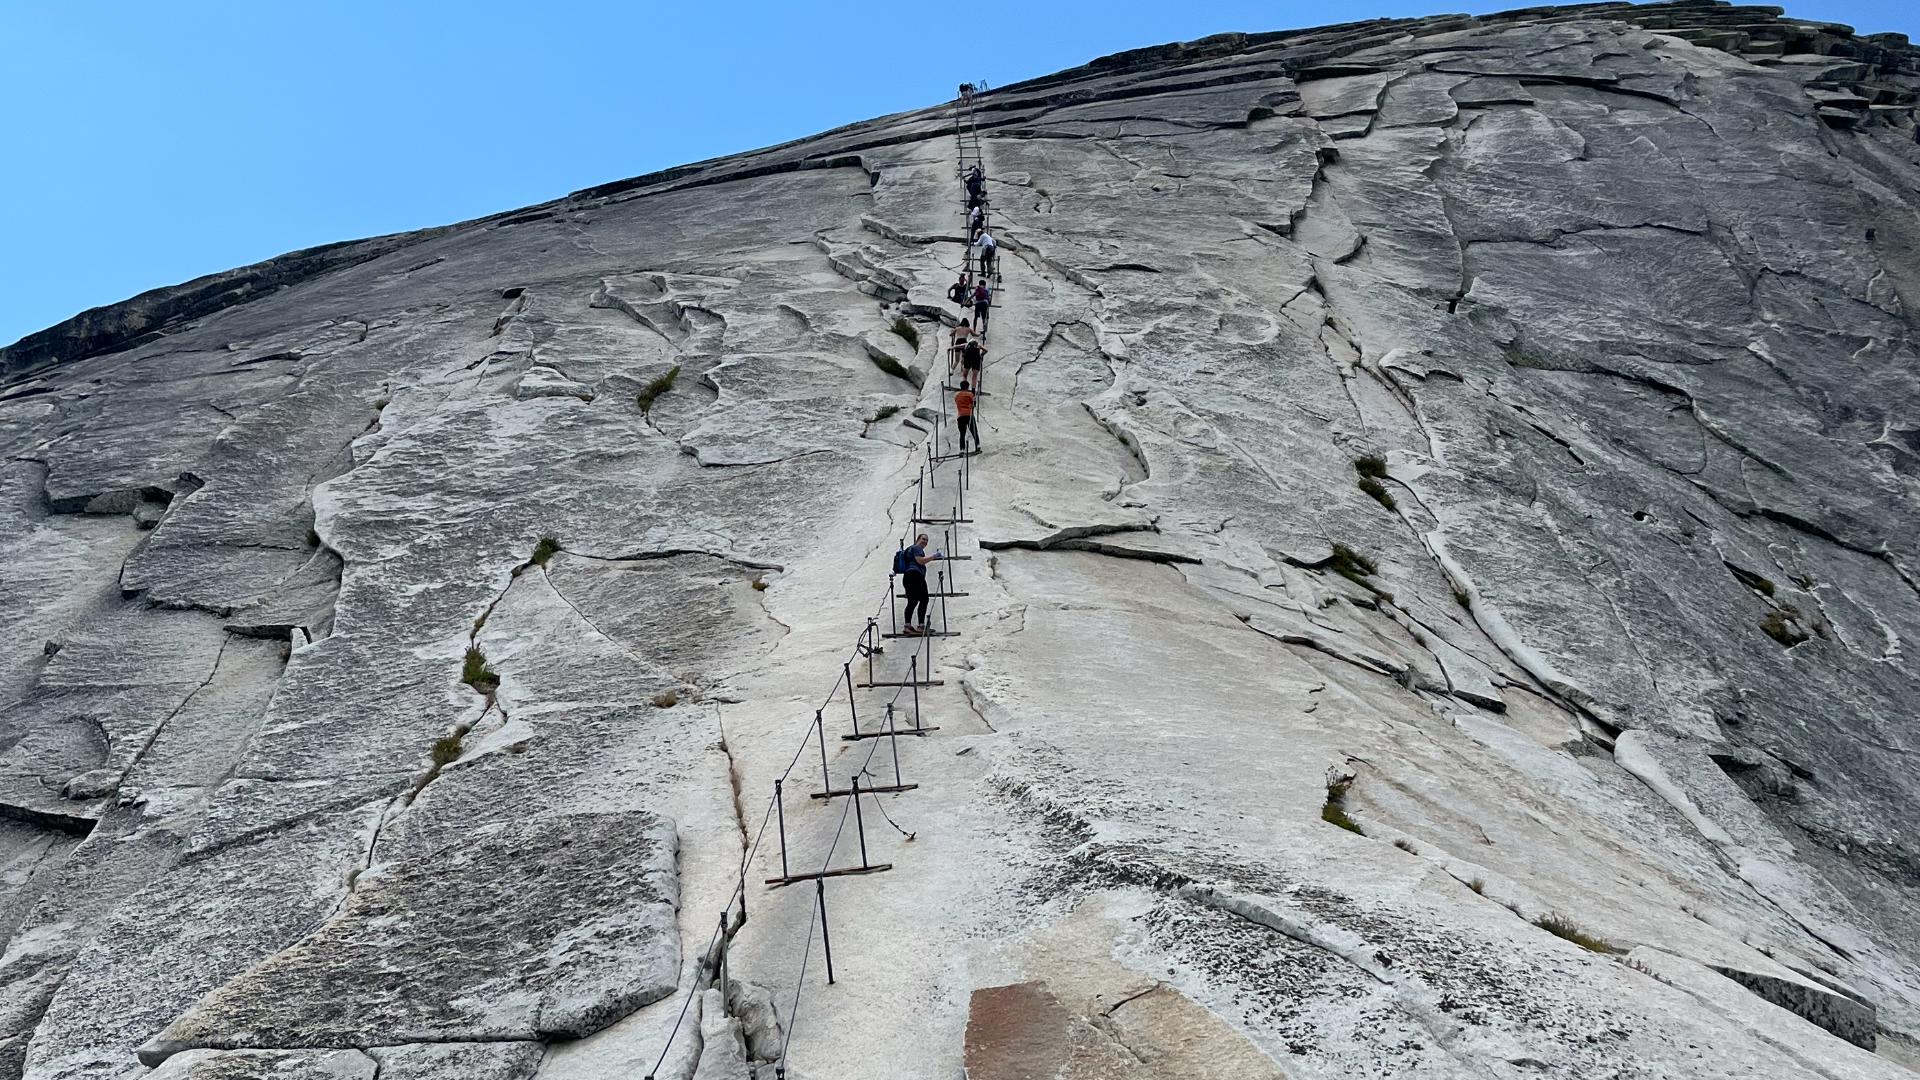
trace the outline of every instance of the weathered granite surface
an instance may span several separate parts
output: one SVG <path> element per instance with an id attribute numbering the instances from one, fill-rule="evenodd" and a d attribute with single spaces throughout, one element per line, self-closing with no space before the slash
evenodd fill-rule
<path id="1" fill-rule="evenodd" d="M 794 751 L 883 590 L 934 417 L 961 240 L 953 111 L 945 105 L 625 181 L 459 226 L 308 251 L 100 309 L 0 351 L 0 1077 L 656 1077 L 867 1076 L 1237 1076 L 1900 1077 L 1920 1063 L 1920 681 L 1919 50 L 1760 6 L 1590 4 L 1219 37 L 1122 54 L 981 96 L 975 113 L 1004 267 L 956 588 L 924 708 L 941 730 L 900 747 L 912 790 L 866 805 L 869 854 L 895 869 L 827 887 L 837 983 L 822 982 L 812 891 L 764 889 L 781 856 L 759 831 L 779 776 L 792 859 L 820 859 L 846 805 L 804 799 Z M 723 993 L 695 968 L 739 885 L 748 904 Z M 868 743 L 825 749 L 840 782 Z"/>

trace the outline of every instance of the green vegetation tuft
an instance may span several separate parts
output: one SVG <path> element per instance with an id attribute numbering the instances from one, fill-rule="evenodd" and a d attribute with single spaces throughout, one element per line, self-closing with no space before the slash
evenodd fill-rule
<path id="1" fill-rule="evenodd" d="M 561 546 L 558 541 L 551 537 L 546 537 L 541 539 L 534 550 L 530 561 L 536 565 L 545 566 L 552 556 L 562 550 Z"/>
<path id="2" fill-rule="evenodd" d="M 1535 925 L 1563 939 L 1574 943 L 1589 951 L 1605 955 L 1616 953 L 1620 951 L 1609 943 L 1584 931 L 1568 917 L 1555 913 L 1550 913 L 1532 921 Z"/>
<path id="3" fill-rule="evenodd" d="M 1418 854 L 1416 846 L 1410 841 L 1404 838 L 1393 840 L 1393 846 L 1401 850 L 1411 854 Z"/>
<path id="4" fill-rule="evenodd" d="M 756 591 L 764 591 L 769 587 L 764 577 L 757 577 L 751 583 L 751 587 Z"/>
<path id="5" fill-rule="evenodd" d="M 873 363 L 885 373 L 903 380 L 912 381 L 907 369 L 894 358 L 877 350 L 872 350 L 869 354 Z"/>
<path id="6" fill-rule="evenodd" d="M 1464 609 L 1471 609 L 1471 598 L 1467 591 L 1457 586 L 1452 589 L 1452 594 L 1453 598 L 1458 605 Z"/>
<path id="7" fill-rule="evenodd" d="M 914 324 L 903 316 L 896 316 L 893 320 L 891 326 L 892 332 L 907 342 L 911 348 L 917 353 L 920 343 L 920 335 Z"/>
<path id="8" fill-rule="evenodd" d="M 672 690 L 666 690 L 655 695 L 652 699 L 652 703 L 655 707 L 664 709 L 673 707 L 678 704 L 679 698 L 676 692 Z"/>
<path id="9" fill-rule="evenodd" d="M 430 758 L 435 769 L 442 768 L 458 759 L 462 751 L 462 733 L 456 732 L 442 737 L 434 742 L 430 750 Z"/>
<path id="10" fill-rule="evenodd" d="M 1485 883 L 1483 879 L 1479 878 L 1474 878 L 1467 884 L 1470 890 L 1479 895 L 1484 895 L 1485 887 Z"/>
<path id="11" fill-rule="evenodd" d="M 1801 630 L 1795 621 L 1799 614 L 1798 609 L 1790 604 L 1769 613 L 1760 624 L 1762 630 L 1784 647 L 1791 647 L 1808 640 L 1809 634 Z"/>
<path id="12" fill-rule="evenodd" d="M 479 692 L 491 695 L 498 687 L 500 682 L 499 678 L 488 665 L 484 656 L 477 648 L 471 647 L 466 651 L 461 681 Z"/>
<path id="13" fill-rule="evenodd" d="M 1359 475 L 1378 479 L 1385 479 L 1387 475 L 1386 463 L 1383 458 L 1375 455 L 1367 455 L 1354 460 L 1354 466 Z"/>
<path id="14" fill-rule="evenodd" d="M 891 418 L 902 411 L 899 405 L 890 404 L 881 407 L 868 422 L 875 423 Z"/>
<path id="15" fill-rule="evenodd" d="M 1371 476 L 1362 476 L 1358 483 L 1360 489 L 1378 502 L 1388 510 L 1395 510 L 1397 505 L 1393 497 L 1381 481 Z"/>
<path id="16" fill-rule="evenodd" d="M 1330 771 L 1326 786 L 1326 799 L 1322 811 L 1322 820 L 1359 835 L 1365 835 L 1362 829 L 1350 818 L 1345 809 L 1345 798 L 1353 782 L 1353 777 L 1335 777 Z"/>
<path id="17" fill-rule="evenodd" d="M 664 374 L 648 383 L 637 395 L 636 401 L 641 413 L 649 413 L 656 400 L 661 396 L 673 388 L 681 367 L 675 365 Z"/>

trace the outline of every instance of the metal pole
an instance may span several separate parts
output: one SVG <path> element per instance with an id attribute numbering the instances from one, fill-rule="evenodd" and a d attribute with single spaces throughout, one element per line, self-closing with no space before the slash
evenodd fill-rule
<path id="1" fill-rule="evenodd" d="M 896 582 L 896 575 L 889 571 L 889 597 L 890 621 L 893 634 L 898 635 L 900 631 L 898 613 Z"/>
<path id="2" fill-rule="evenodd" d="M 948 633 L 948 613 L 947 608 L 949 591 L 945 572 L 943 568 L 938 573 L 942 603 L 942 633 Z"/>
<path id="3" fill-rule="evenodd" d="M 745 865 L 743 861 L 740 877 L 740 906 L 741 924 L 744 925 L 747 920 L 747 904 L 745 870 Z"/>
<path id="4" fill-rule="evenodd" d="M 824 879 L 816 879 L 817 894 L 821 918 L 822 937 L 829 985 L 833 985 L 834 981 L 827 913 L 824 897 Z"/>
<path id="5" fill-rule="evenodd" d="M 788 862 L 784 821 L 783 781 L 777 778 L 774 783 L 777 809 L 782 871 L 782 878 L 790 877 Z"/>
<path id="6" fill-rule="evenodd" d="M 875 621 L 870 617 L 863 633 L 863 637 L 869 673 L 869 683 L 874 682 L 874 653 L 877 642 L 875 631 Z"/>
<path id="7" fill-rule="evenodd" d="M 910 661 L 909 681 L 911 685 L 915 720 L 914 725 L 917 732 L 921 727 L 921 716 L 918 691 L 919 687 L 918 672 L 919 658 L 917 654 Z"/>
<path id="8" fill-rule="evenodd" d="M 823 791 L 831 788 L 826 748 L 824 737 L 824 723 L 821 711 L 816 710 L 816 728 L 823 774 Z"/>
<path id="9" fill-rule="evenodd" d="M 868 857 L 864 833 L 864 824 L 860 798 L 860 792 L 859 773 L 852 777 L 851 789 L 856 819 L 856 826 L 861 854 L 861 865 L 864 869 L 870 865 Z"/>
<path id="10" fill-rule="evenodd" d="M 727 929 L 728 913 L 724 909 L 720 914 L 719 935 L 717 939 L 716 979 L 724 1002 L 726 998 L 727 985 Z"/>
<path id="11" fill-rule="evenodd" d="M 902 787 L 902 776 L 899 757 L 894 705 L 889 701 L 886 717 L 889 738 L 891 746 L 895 776 L 895 787 Z"/>
<path id="12" fill-rule="evenodd" d="M 857 735 L 859 731 L 858 724 L 857 708 L 854 700 L 855 690 L 851 678 L 850 661 L 843 663 L 843 673 L 849 697 L 849 706 L 853 729 L 853 733 Z"/>

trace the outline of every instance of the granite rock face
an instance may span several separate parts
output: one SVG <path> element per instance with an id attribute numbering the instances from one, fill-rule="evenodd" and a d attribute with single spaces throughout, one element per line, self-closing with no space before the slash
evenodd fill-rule
<path id="1" fill-rule="evenodd" d="M 0 1077 L 655 1077 L 1010 1076 L 1901 1077 L 1920 1064 L 1920 350 L 1920 50 L 1762 7 L 1598 4 L 1215 38 L 1123 54 L 980 96 L 961 129 L 950 104 L 626 181 L 464 225 L 307 251 L 93 311 L 0 353 Z M 903 790 L 862 805 L 801 795 L 856 773 L 873 742 L 804 738 L 885 589 L 941 404 L 949 286 L 964 243 L 955 155 L 977 134 L 1003 263 L 965 525 L 941 537 L 950 596 L 921 706 L 938 731 L 900 741 Z M 850 828 L 890 871 L 777 890 L 762 880 L 849 853 Z M 708 945 L 745 891 L 721 986 Z M 817 921 L 824 903 L 838 979 L 825 984 Z M 871 658 L 881 683 L 908 672 L 899 646 Z"/>

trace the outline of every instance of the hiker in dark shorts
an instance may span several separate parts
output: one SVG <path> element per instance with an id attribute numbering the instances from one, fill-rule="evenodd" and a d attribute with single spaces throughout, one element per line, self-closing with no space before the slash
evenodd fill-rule
<path id="1" fill-rule="evenodd" d="M 916 537 L 914 544 L 897 553 L 895 559 L 895 571 L 900 577 L 907 601 L 903 617 L 904 631 L 909 634 L 927 633 L 928 597 L 926 566 L 939 557 L 939 552 L 929 556 L 926 550 L 928 538 L 924 532 Z M 916 612 L 920 620 L 916 624 Z"/>
<path id="2" fill-rule="evenodd" d="M 979 451 L 979 437 L 974 414 L 975 396 L 973 392 L 964 387 L 954 393 L 954 401 L 961 452 L 966 452 L 969 438 L 971 438 L 975 452 Z"/>
<path id="3" fill-rule="evenodd" d="M 977 389 L 982 386 L 981 380 L 985 351 L 978 338 L 970 338 L 962 348 L 961 352 L 962 366 L 962 386 Z"/>
<path id="4" fill-rule="evenodd" d="M 991 304 L 992 290 L 984 279 L 976 283 L 972 297 L 975 315 L 976 334 L 982 335 L 986 333 Z"/>
<path id="5" fill-rule="evenodd" d="M 964 310 L 968 306 L 971 290 L 965 274 L 961 274 L 947 292 L 947 299 Z"/>

